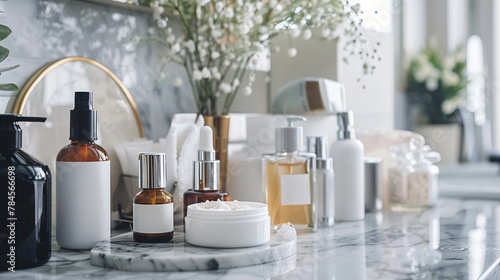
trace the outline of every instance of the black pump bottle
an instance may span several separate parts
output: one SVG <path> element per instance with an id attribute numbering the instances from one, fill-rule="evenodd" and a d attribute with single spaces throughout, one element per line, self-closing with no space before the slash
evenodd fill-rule
<path id="1" fill-rule="evenodd" d="M 47 262 L 51 256 L 51 174 L 47 165 L 39 161 L 21 149 L 22 143 L 22 131 L 17 122 L 23 121 L 30 122 L 44 122 L 47 118 L 29 117 L 13 114 L 0 114 L 0 268 L 4 271 L 16 271 L 20 269 L 38 266 Z"/>

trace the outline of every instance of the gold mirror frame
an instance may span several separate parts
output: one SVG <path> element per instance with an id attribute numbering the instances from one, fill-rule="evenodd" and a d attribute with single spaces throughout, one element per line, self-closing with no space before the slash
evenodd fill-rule
<path id="1" fill-rule="evenodd" d="M 139 130 L 140 135 L 143 139 L 145 136 L 139 113 L 136 104 L 128 90 L 115 74 L 106 67 L 98 62 L 84 57 L 67 57 L 50 63 L 44 66 L 40 69 L 32 76 L 21 90 L 14 104 L 13 113 L 17 114 L 21 114 L 31 93 L 44 77 L 54 69 L 66 63 L 76 61 L 82 61 L 94 65 L 108 74 L 123 92 L 133 111 Z"/>

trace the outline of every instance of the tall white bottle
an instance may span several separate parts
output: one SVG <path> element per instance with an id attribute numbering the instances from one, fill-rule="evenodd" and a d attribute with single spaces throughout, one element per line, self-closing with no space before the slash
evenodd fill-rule
<path id="1" fill-rule="evenodd" d="M 331 155 L 333 159 L 333 164 L 335 172 L 335 219 L 341 221 L 351 221 L 364 219 L 365 210 L 364 199 L 365 195 L 364 182 L 364 147 L 361 141 L 356 138 L 353 126 L 353 115 L 352 111 L 337 113 L 338 125 L 339 125 L 338 140 L 331 145 Z"/>

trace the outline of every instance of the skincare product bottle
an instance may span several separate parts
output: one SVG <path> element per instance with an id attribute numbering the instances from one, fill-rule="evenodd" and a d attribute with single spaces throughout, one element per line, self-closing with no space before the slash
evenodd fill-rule
<path id="1" fill-rule="evenodd" d="M 154 243 L 167 242 L 172 240 L 174 228 L 173 217 L 173 196 L 165 190 L 167 180 L 166 153 L 139 153 L 139 186 L 142 190 L 133 198 L 133 235 L 135 242 Z"/>
<path id="2" fill-rule="evenodd" d="M 198 161 L 194 161 L 194 173 L 193 188 L 184 193 L 184 218 L 187 214 L 187 206 L 193 204 L 208 201 L 215 201 L 219 199 L 222 201 L 229 201 L 230 197 L 228 193 L 220 190 L 220 180 L 219 182 L 220 174 L 220 161 L 215 159 L 215 151 L 213 147 L 213 130 L 208 126 L 204 126 L 200 132 L 200 145 L 198 153 Z"/>
<path id="3" fill-rule="evenodd" d="M 316 154 L 316 172 L 315 176 L 316 180 L 317 208 L 318 226 L 323 227 L 328 227 L 334 225 L 335 201 L 335 193 L 333 161 L 328 155 L 327 149 L 328 137 L 307 137 L 307 144 L 308 152 Z"/>
<path id="4" fill-rule="evenodd" d="M 0 228 L 0 269 L 14 272 L 20 269 L 38 266 L 47 262 L 51 256 L 51 174 L 47 165 L 41 162 L 22 150 L 22 131 L 17 122 L 44 122 L 47 118 L 28 117 L 12 114 L 0 114 L 0 218 L 2 226 Z"/>
<path id="5" fill-rule="evenodd" d="M 311 229 L 315 231 L 317 227 L 314 184 L 315 160 L 315 155 L 301 152 L 303 144 L 303 134 L 302 127 L 293 127 L 293 122 L 298 121 L 306 121 L 305 117 L 295 116 L 291 116 L 287 118 L 289 124 L 288 127 L 276 128 L 275 135 L 275 141 L 276 153 L 267 155 L 264 155 L 265 169 L 266 201 L 268 205 L 271 219 L 271 229 L 276 230 L 279 225 L 289 222 L 293 224 L 297 229 Z"/>
<path id="6" fill-rule="evenodd" d="M 92 92 L 75 92 L 75 107 L 70 113 L 70 137 L 71 143 L 63 148 L 57 155 L 56 168 L 56 236 L 58 244 L 63 248 L 72 249 L 90 249 L 100 241 L 110 238 L 110 163 L 109 157 L 105 149 L 95 143 L 97 139 L 97 114 L 93 107 L 93 97 Z"/>
<path id="7" fill-rule="evenodd" d="M 364 147 L 361 141 L 356 139 L 352 111 L 342 112 L 337 114 L 337 118 L 339 127 L 338 136 L 338 140 L 332 144 L 331 151 L 335 173 L 335 219 L 341 221 L 351 221 L 364 219 L 365 210 L 364 163 Z"/>

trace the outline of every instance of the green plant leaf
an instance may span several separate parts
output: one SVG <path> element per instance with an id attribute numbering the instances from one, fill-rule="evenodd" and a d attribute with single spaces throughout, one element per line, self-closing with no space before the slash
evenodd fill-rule
<path id="1" fill-rule="evenodd" d="M 0 84 L 0 91 L 16 91 L 20 88 L 16 87 L 18 86 L 12 83 L 8 83 L 10 84 Z"/>
<path id="2" fill-rule="evenodd" d="M 0 62 L 1 62 L 6 59 L 9 54 L 9 50 L 1 46 L 0 47 Z"/>
<path id="3" fill-rule="evenodd" d="M 0 73 L 5 72 L 18 68 L 20 65 L 18 65 L 20 64 L 4 68 L 0 68 Z"/>
<path id="4" fill-rule="evenodd" d="M 4 25 L 1 25 L 0 23 L 0 41 L 1 41 L 9 36 L 12 32 L 12 30 L 8 27 Z"/>

